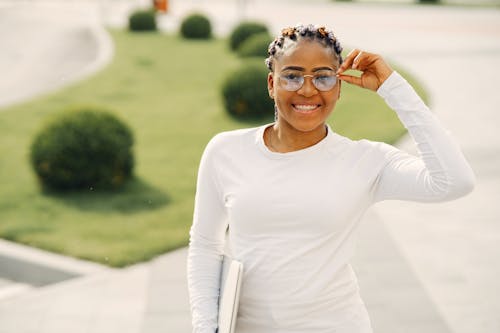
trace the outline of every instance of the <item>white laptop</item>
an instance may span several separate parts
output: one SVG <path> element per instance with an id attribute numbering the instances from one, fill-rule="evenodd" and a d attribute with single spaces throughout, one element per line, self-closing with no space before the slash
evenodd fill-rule
<path id="1" fill-rule="evenodd" d="M 222 265 L 219 303 L 218 322 L 218 328 L 217 333 L 234 333 L 238 309 L 241 284 L 243 272 L 243 267 L 241 262 L 233 259 L 229 255 L 224 255 Z"/>

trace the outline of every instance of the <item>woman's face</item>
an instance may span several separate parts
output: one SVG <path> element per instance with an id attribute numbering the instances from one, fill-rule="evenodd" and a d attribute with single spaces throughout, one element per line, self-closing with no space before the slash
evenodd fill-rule
<path id="1" fill-rule="evenodd" d="M 301 40 L 289 49 L 274 62 L 274 72 L 268 74 L 268 87 L 270 96 L 274 99 L 278 109 L 280 122 L 284 122 L 299 131 L 311 131 L 323 125 L 333 109 L 340 96 L 340 79 L 330 91 L 322 91 L 316 88 L 313 83 L 312 77 L 304 77 L 304 82 L 301 88 L 295 91 L 289 91 L 283 88 L 283 81 L 280 85 L 280 75 L 289 71 L 298 72 L 307 75 L 317 75 L 322 71 L 329 70 L 336 71 L 338 67 L 338 62 L 331 51 L 319 43 L 314 41 Z"/>

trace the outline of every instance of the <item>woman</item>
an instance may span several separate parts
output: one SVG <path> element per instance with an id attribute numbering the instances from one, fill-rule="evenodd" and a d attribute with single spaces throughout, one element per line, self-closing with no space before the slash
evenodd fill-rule
<path id="1" fill-rule="evenodd" d="M 193 225 L 190 231 L 190 243 L 188 257 L 188 281 L 194 333 L 214 333 L 217 327 L 217 304 L 221 256 L 224 250 L 226 229 L 229 224 L 229 244 L 234 258 L 242 262 L 244 267 L 241 295 L 236 329 L 236 333 L 330 333 L 368 333 L 372 331 L 366 308 L 360 296 L 357 281 L 349 262 L 353 254 L 355 237 L 360 220 L 367 208 L 379 201 L 391 199 L 433 202 L 452 200 L 465 195 L 474 189 L 475 177 L 460 148 L 407 82 L 378 55 L 355 49 L 343 61 L 341 54 L 342 48 L 333 33 L 322 27 L 300 26 L 284 29 L 281 34 L 269 47 L 269 58 L 265 60 L 269 69 L 268 90 L 275 103 L 276 122 L 262 126 L 219 133 L 211 139 L 204 151 L 199 168 Z M 418 158 L 385 143 L 365 140 L 352 140 L 335 133 L 326 122 L 341 94 L 342 81 L 377 92 L 396 113 L 415 142 L 419 152 Z M 350 68 L 363 72 L 360 79 L 343 73 Z"/>

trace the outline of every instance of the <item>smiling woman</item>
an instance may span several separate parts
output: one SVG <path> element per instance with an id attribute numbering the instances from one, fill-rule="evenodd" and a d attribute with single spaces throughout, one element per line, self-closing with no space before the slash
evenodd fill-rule
<path id="1" fill-rule="evenodd" d="M 221 264 L 228 229 L 228 244 L 234 258 L 243 264 L 242 286 L 235 333 L 330 333 L 372 333 L 368 312 L 360 295 L 356 277 L 350 263 L 359 226 L 365 211 L 373 204 L 388 199 L 434 202 L 453 200 L 472 192 L 476 177 L 455 141 L 403 77 L 388 66 L 380 55 L 355 49 L 342 59 L 342 49 L 334 34 L 324 28 L 309 25 L 287 28 L 271 43 L 266 63 L 270 71 L 267 83 L 269 95 L 275 102 L 276 122 L 256 127 L 223 132 L 214 136 L 207 145 L 200 161 L 188 257 L 188 282 L 193 326 L 196 333 L 216 333 Z M 419 158 L 385 143 L 365 139 L 352 140 L 335 132 L 326 122 L 341 96 L 342 81 L 376 92 L 395 112 L 412 137 L 419 152 Z M 363 73 L 360 77 L 345 75 L 347 69 L 357 69 Z"/>
<path id="2" fill-rule="evenodd" d="M 269 73 L 268 80 L 268 88 L 270 96 L 274 99 L 277 110 L 277 123 L 281 124 L 272 128 L 267 128 L 265 132 L 269 146 L 280 152 L 288 152 L 307 147 L 316 143 L 326 136 L 325 121 L 333 110 L 337 101 L 340 97 L 340 89 L 341 83 L 337 82 L 336 71 L 340 65 L 338 59 L 332 55 L 331 51 L 315 41 L 304 41 L 289 49 L 274 63 L 274 71 Z"/>

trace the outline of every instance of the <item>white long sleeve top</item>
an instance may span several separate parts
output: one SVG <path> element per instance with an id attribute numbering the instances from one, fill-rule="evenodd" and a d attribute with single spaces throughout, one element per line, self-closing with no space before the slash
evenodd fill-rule
<path id="1" fill-rule="evenodd" d="M 232 256 L 243 263 L 243 277 L 236 333 L 372 333 L 368 315 L 359 293 L 356 277 L 349 263 L 353 253 L 357 228 L 366 209 L 376 202 L 391 199 L 425 202 L 440 202 L 456 199 L 472 191 L 476 177 L 456 142 L 403 77 L 395 71 L 376 91 L 396 113 L 416 144 L 420 156 L 414 156 L 386 143 L 367 140 L 352 140 L 336 133 L 327 125 L 327 136 L 314 145 L 300 150 L 284 153 L 273 152 L 264 144 L 263 135 L 265 128 L 273 124 L 224 132 L 215 135 L 206 146 L 199 166 L 193 223 L 190 230 L 187 271 L 193 333 L 216 333 L 221 263 L 225 242 L 226 229 L 229 225 L 229 239 Z"/>

